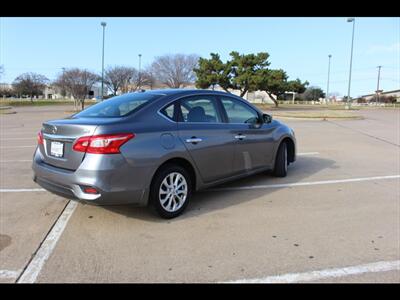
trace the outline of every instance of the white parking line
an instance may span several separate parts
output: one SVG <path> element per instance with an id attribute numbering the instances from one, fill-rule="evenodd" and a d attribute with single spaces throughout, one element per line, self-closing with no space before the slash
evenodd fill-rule
<path id="1" fill-rule="evenodd" d="M 26 145 L 22 146 L 8 146 L 0 147 L 1 148 L 23 148 L 32 147 L 36 147 L 36 145 Z M 317 155 L 319 154 L 319 152 L 305 152 L 303 153 L 297 153 L 298 156 Z M 21 140 L 30 139 L 34 139 L 34 137 L 30 138 L 16 138 L 4 139 L 0 139 L 0 141 L 5 140 Z"/>
<path id="2" fill-rule="evenodd" d="M 16 271 L 4 270 L 0 270 L 0 278 L 3 279 L 16 279 L 19 275 L 21 271 L 21 270 Z"/>
<path id="3" fill-rule="evenodd" d="M 393 179 L 400 178 L 400 175 L 390 175 L 386 176 L 377 176 L 373 177 L 355 178 L 346 179 L 332 180 L 319 181 L 305 182 L 289 183 L 281 184 L 259 185 L 248 186 L 234 187 L 221 188 L 209 189 L 203 191 L 222 191 L 239 190 L 260 189 L 273 188 L 294 187 L 298 186 L 321 185 L 326 184 L 347 183 L 352 182 L 371 181 L 378 180 Z"/>
<path id="4" fill-rule="evenodd" d="M 33 188 L 31 189 L 0 189 L 0 192 L 3 193 L 11 193 L 16 192 L 14 193 L 21 192 L 43 192 L 47 190 L 40 188 Z"/>
<path id="5" fill-rule="evenodd" d="M 318 152 L 306 152 L 302 153 L 299 153 L 296 155 L 301 156 L 313 155 L 317 155 L 320 153 Z"/>
<path id="6" fill-rule="evenodd" d="M 45 263 L 48 259 L 56 245 L 68 222 L 70 218 L 77 206 L 77 202 L 73 201 L 70 201 L 50 231 L 45 239 L 42 243 L 32 259 L 27 266 L 20 277 L 17 281 L 17 283 L 34 283 L 36 280 L 41 270 Z"/>
<path id="7" fill-rule="evenodd" d="M 355 266 L 340 268 L 336 268 L 300 273 L 292 273 L 274 276 L 270 276 L 262 278 L 248 279 L 244 279 L 232 281 L 224 282 L 227 283 L 293 283 L 300 282 L 315 281 L 328 278 L 335 278 L 353 275 L 376 272 L 383 272 L 387 271 L 400 270 L 400 259 L 395 261 L 384 261 L 366 264 Z"/>
<path id="8" fill-rule="evenodd" d="M 23 162 L 32 162 L 32 160 L 0 160 L 0 163 L 6 163 Z M 306 152 L 304 153 L 299 153 L 296 155 L 300 156 L 317 155 L 320 153 L 318 152 Z"/>

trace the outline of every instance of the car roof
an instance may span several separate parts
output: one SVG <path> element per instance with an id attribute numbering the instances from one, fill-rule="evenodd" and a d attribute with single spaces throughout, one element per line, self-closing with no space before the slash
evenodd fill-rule
<path id="1" fill-rule="evenodd" d="M 202 89 L 157 89 L 155 90 L 145 90 L 144 93 L 150 93 L 155 94 L 166 95 L 170 96 L 175 95 L 195 94 L 201 94 L 205 93 L 216 94 L 224 95 L 228 94 L 229 95 L 233 95 L 223 91 L 218 91 Z"/>

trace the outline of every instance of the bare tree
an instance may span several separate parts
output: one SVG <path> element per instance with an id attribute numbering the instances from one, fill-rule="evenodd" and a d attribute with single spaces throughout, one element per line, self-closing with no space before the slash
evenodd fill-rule
<path id="1" fill-rule="evenodd" d="M 191 83 L 195 81 L 195 74 L 193 70 L 197 65 L 198 60 L 199 56 L 192 54 L 193 55 L 177 54 L 174 55 L 171 54 L 167 55 L 156 57 L 154 61 L 151 66 L 152 74 L 154 74 L 157 80 L 171 88 L 180 88 Z"/>
<path id="2" fill-rule="evenodd" d="M 113 67 L 108 67 L 105 73 L 104 83 L 106 84 L 107 88 L 111 91 L 113 95 L 116 95 L 118 91 L 126 92 L 131 82 L 137 81 L 138 73 L 136 69 L 131 67 L 119 66 L 115 66 Z"/>
<path id="3" fill-rule="evenodd" d="M 88 95 L 94 84 L 100 80 L 98 75 L 89 71 L 85 69 L 74 68 L 72 69 L 66 70 L 61 74 L 59 76 L 54 83 L 55 85 L 63 88 L 70 94 L 74 97 L 76 108 L 77 101 L 80 101 L 82 110 L 84 109 L 84 102 Z"/>
<path id="4" fill-rule="evenodd" d="M 42 95 L 45 88 L 49 80 L 43 75 L 35 73 L 25 73 L 20 75 L 14 80 L 13 85 L 15 92 L 21 96 L 24 95 L 29 95 L 32 102 L 34 96 Z"/>
<path id="5" fill-rule="evenodd" d="M 141 76 L 141 86 L 149 86 L 151 90 L 152 89 L 153 89 L 157 82 L 156 77 L 151 68 L 150 67 L 146 69 L 145 69 L 142 75 Z"/>

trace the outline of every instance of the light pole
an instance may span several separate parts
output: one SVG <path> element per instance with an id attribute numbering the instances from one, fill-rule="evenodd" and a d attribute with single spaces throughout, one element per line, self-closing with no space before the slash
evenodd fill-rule
<path id="1" fill-rule="evenodd" d="M 139 64 L 138 79 L 139 79 L 138 86 L 139 92 L 141 88 L 141 56 L 143 55 L 139 54 L 138 57 L 139 55 Z"/>
<path id="2" fill-rule="evenodd" d="M 328 65 L 328 72 L 327 87 L 325 101 L 326 105 L 327 104 L 329 99 L 329 87 L 330 73 L 330 69 L 331 59 L 332 55 L 330 53 L 328 56 L 329 60 Z"/>
<path id="3" fill-rule="evenodd" d="M 349 79 L 348 85 L 347 100 L 346 108 L 349 109 L 350 107 L 350 96 L 351 78 L 352 66 L 353 48 L 354 36 L 355 22 L 355 18 L 349 18 L 348 17 L 347 22 L 353 23 L 352 36 L 351 50 L 350 61 Z"/>
<path id="4" fill-rule="evenodd" d="M 377 101 L 379 104 L 380 100 L 380 93 L 381 91 L 379 89 L 380 78 L 380 74 L 381 68 L 383 66 L 377 66 L 378 70 L 378 74 L 377 87 L 376 94 L 377 92 Z"/>
<path id="5" fill-rule="evenodd" d="M 103 37 L 102 54 L 102 71 L 101 88 L 101 101 L 103 101 L 104 93 L 104 48 L 105 32 L 106 22 L 101 22 L 101 26 L 103 27 Z"/>
<path id="6" fill-rule="evenodd" d="M 65 86 L 64 84 L 65 80 L 65 69 L 67 68 L 63 67 L 61 68 L 62 70 L 62 83 L 61 92 L 61 96 L 66 97 Z"/>

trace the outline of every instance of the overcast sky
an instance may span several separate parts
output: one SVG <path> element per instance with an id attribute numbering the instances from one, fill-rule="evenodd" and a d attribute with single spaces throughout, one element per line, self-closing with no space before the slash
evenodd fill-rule
<path id="1" fill-rule="evenodd" d="M 105 65 L 124 65 L 138 67 L 138 54 L 142 53 L 142 67 L 150 64 L 155 56 L 171 53 L 197 54 L 207 58 L 211 52 L 219 53 L 224 61 L 233 50 L 243 53 L 269 52 L 270 56 L 271 68 L 283 68 L 292 79 L 308 80 L 313 85 L 326 89 L 328 62 L 328 54 L 332 54 L 330 91 L 346 96 L 349 71 L 352 23 L 347 23 L 345 18 L 239 18 L 235 17 L 215 18 L 93 18 L 0 18 L 0 65 L 4 65 L 5 73 L 0 81 L 10 83 L 20 74 L 26 72 L 38 72 L 53 80 L 63 67 L 81 67 L 97 72 L 101 72 L 102 29 L 100 22 L 106 20 Z M 355 97 L 375 91 L 377 80 L 377 66 L 382 65 L 380 87 L 384 90 L 400 89 L 400 18 L 356 18 L 351 96 Z"/>

